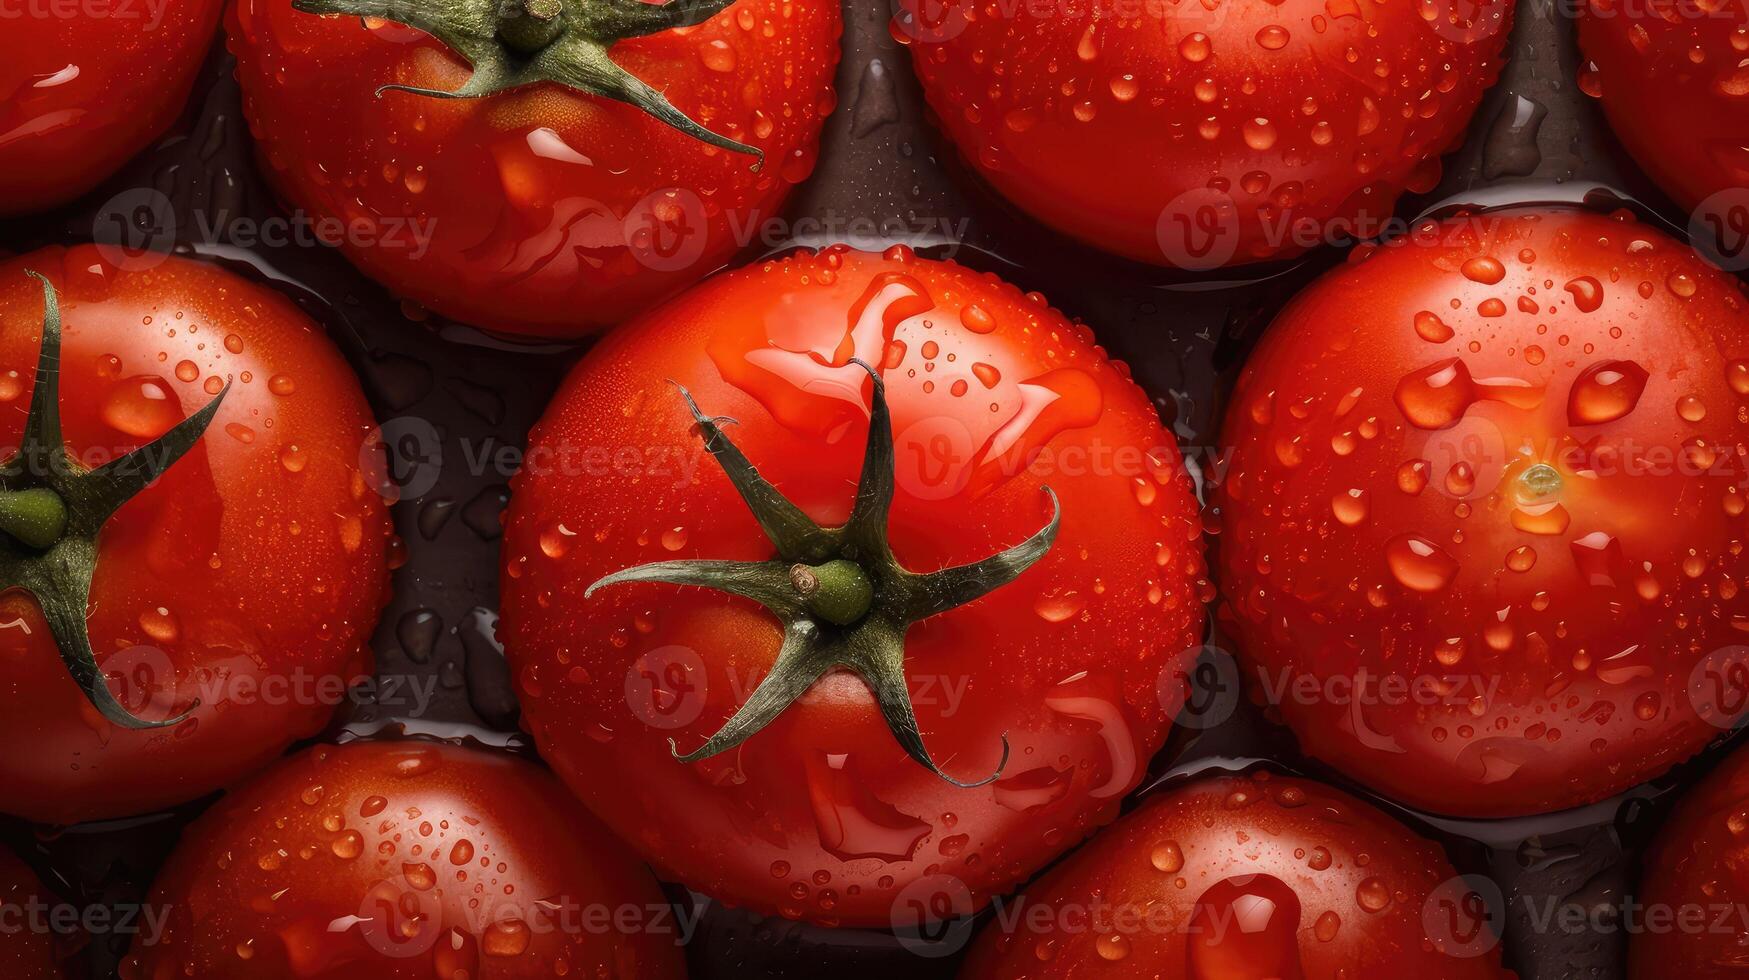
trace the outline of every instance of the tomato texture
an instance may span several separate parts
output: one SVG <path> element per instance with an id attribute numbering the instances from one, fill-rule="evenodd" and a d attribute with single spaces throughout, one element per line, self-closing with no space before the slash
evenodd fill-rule
<path id="1" fill-rule="evenodd" d="M 1305 291 L 1278 317 L 1240 378 L 1223 437 L 1232 454 L 1222 501 L 1221 561 L 1226 613 L 1252 680 L 1313 753 L 1391 797 L 1438 812 L 1488 817 L 1546 811 L 1598 800 L 1652 776 L 1694 753 L 1733 722 L 1706 693 L 1711 664 L 1740 642 L 1749 607 L 1738 589 L 1743 575 L 1745 396 L 1749 394 L 1749 316 L 1739 284 L 1710 267 L 1688 247 L 1627 216 L 1556 207 L 1485 211 L 1427 224 L 1382 248 L 1365 247 Z"/>
<path id="2" fill-rule="evenodd" d="M 168 3 L 58 4 L 20 4 L 8 11 L 0 38 L 0 215 L 45 210 L 67 202 L 97 186 L 175 122 L 212 43 L 222 4 L 217 0 L 180 0 Z"/>
<path id="3" fill-rule="evenodd" d="M 898 894 L 927 873 L 963 880 L 968 902 L 984 902 L 1110 818 L 1167 734 L 1171 685 L 1162 680 L 1201 639 L 1206 585 L 1195 504 L 1174 442 L 1122 365 L 1107 360 L 1086 329 L 996 278 L 896 248 L 880 256 L 837 247 L 771 261 L 712 280 L 612 335 L 576 368 L 532 435 L 529 462 L 515 482 L 505 530 L 501 637 L 520 685 L 526 726 L 572 790 L 662 871 L 727 902 L 828 923 L 888 925 Z M 775 547 L 707 447 L 730 438 L 769 484 L 821 527 L 857 526 L 877 434 L 892 432 L 890 540 L 861 539 L 842 554 L 873 577 L 875 612 L 808 627 L 828 644 L 873 628 L 891 598 L 922 579 L 1033 542 L 1061 504 L 1054 544 L 1007 585 L 961 582 L 946 611 L 897 630 L 884 667 L 845 647 L 842 668 L 800 678 L 793 703 L 742 743 L 696 763 L 676 763 L 669 751 L 692 752 L 765 694 L 797 632 L 748 598 L 637 580 L 584 593 L 601 576 L 658 559 L 767 561 Z M 889 709 L 903 712 L 906 694 L 923 748 L 902 748 Z M 878 574 L 887 547 L 912 577 Z M 684 386 L 703 414 L 696 424 L 674 385 Z M 812 573 L 794 569 L 797 590 L 812 586 Z"/>
<path id="4" fill-rule="evenodd" d="M 19 447 L 44 334 L 44 291 L 24 270 L 39 272 L 56 286 L 63 320 L 59 406 L 66 447 L 82 467 L 97 467 L 159 437 L 222 394 L 216 417 L 191 450 L 102 524 L 86 624 L 103 686 L 134 716 L 163 723 L 194 707 L 180 723 L 157 729 L 128 729 L 100 713 L 73 679 L 35 595 L 10 576 L 0 600 L 0 737 L 20 749 L 0 758 L 0 810 L 42 822 L 68 822 L 133 814 L 195 798 L 253 771 L 326 722 L 350 681 L 371 670 L 367 642 L 385 597 L 391 529 L 385 506 L 360 469 L 375 428 L 353 373 L 311 321 L 280 295 L 208 265 L 172 257 L 149 269 L 122 270 L 90 246 L 37 251 L 0 265 L 0 446 Z M 8 539 L 1 551 L 8 577 L 22 546 Z"/>
<path id="5" fill-rule="evenodd" d="M 1749 53 L 1749 13 L 1742 5 L 1682 0 L 1586 0 L 1578 19 L 1580 44 L 1588 63 L 1580 79 L 1584 89 L 1599 98 L 1612 130 L 1648 175 L 1684 209 L 1694 209 L 1715 193 L 1735 190 L 1738 194 L 1709 210 L 1734 219 L 1730 232 L 1738 237 L 1747 232 L 1739 215 L 1749 198 L 1749 91 L 1749 77 L 1742 62 Z"/>
<path id="6" fill-rule="evenodd" d="M 505 754 L 425 742 L 356 743 L 308 749 L 234 791 L 190 827 L 154 885 L 148 901 L 168 911 L 164 939 L 137 943 L 120 972 L 124 979 L 295 977 L 319 980 L 518 980 L 564 976 L 673 980 L 684 975 L 670 907 L 650 872 L 625 853 L 546 771 Z"/>
<path id="7" fill-rule="evenodd" d="M 1203 779 L 1151 798 L 1011 901 L 1011 919 L 992 918 L 961 974 L 962 980 L 1044 980 L 1107 974 L 1209 980 L 1268 977 L 1298 980 L 1403 977 L 1443 980 L 1500 980 L 1508 977 L 1483 916 L 1470 921 L 1424 917 L 1424 909 L 1449 897 L 1455 904 L 1473 896 L 1439 847 L 1361 801 L 1313 781 L 1260 774 Z"/>
<path id="8" fill-rule="evenodd" d="M 1692 977 L 1698 980 L 1725 980 L 1742 973 L 1744 933 L 1743 910 L 1749 907 L 1749 876 L 1742 862 L 1742 839 L 1748 819 L 1743 802 L 1749 795 L 1749 754 L 1739 749 L 1686 793 L 1665 821 L 1641 862 L 1643 876 L 1635 899 L 1642 914 L 1635 922 L 1628 949 L 1628 975 L 1636 980 L 1657 980 L 1664 977 Z"/>
<path id="9" fill-rule="evenodd" d="M 58 899 L 46 890 L 28 866 L 4 847 L 0 847 L 0 917 L 0 975 L 10 980 L 64 980 L 66 975 L 59 965 L 54 938 L 46 929 L 47 921 L 34 908 L 57 905 Z"/>
<path id="10" fill-rule="evenodd" d="M 1289 257 L 1321 243 L 1375 235 L 1404 189 L 1427 191 L 1438 182 L 1441 154 L 1460 140 L 1482 93 L 1498 74 L 1513 7 L 1507 0 L 1475 5 L 1296 0 L 1257 4 L 1217 0 L 1163 4 L 988 4 L 977 0 L 905 1 L 897 25 L 940 124 L 970 163 L 1002 194 L 1038 220 L 1098 248 L 1148 263 L 1197 269 Z"/>
<path id="11" fill-rule="evenodd" d="M 379 90 L 390 84 L 450 92 L 470 82 L 470 64 L 429 34 L 376 18 L 312 15 L 279 0 L 245 0 L 232 6 L 228 26 L 248 116 L 268 178 L 290 206 L 313 220 L 340 219 L 353 227 L 336 238 L 349 259 L 396 294 L 443 314 L 499 333 L 533 337 L 574 337 L 616 323 L 719 267 L 752 239 L 814 165 L 820 128 L 832 108 L 841 14 L 829 0 L 742 0 L 704 23 L 619 41 L 610 48 L 613 61 L 666 96 L 674 108 L 710 131 L 764 151 L 764 164 L 681 132 L 638 108 L 546 81 L 469 100 Z M 580 22 L 584 9 L 603 10 L 627 5 L 566 2 L 562 17 Z M 516 4 L 482 3 L 505 11 Z"/>

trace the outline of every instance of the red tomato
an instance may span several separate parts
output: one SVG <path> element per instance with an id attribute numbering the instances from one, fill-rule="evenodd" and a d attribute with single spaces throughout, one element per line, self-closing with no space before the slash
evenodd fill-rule
<path id="1" fill-rule="evenodd" d="M 1642 863 L 1644 874 L 1635 898 L 1637 919 L 1623 923 L 1633 932 L 1628 947 L 1628 975 L 1636 980 L 1659 980 L 1666 977 L 1690 977 L 1696 980 L 1731 980 L 1742 975 L 1744 958 L 1745 910 L 1749 908 L 1749 869 L 1742 863 L 1742 836 L 1749 824 L 1744 802 L 1749 795 L 1749 753 L 1739 749 L 1684 796 L 1661 827 Z"/>
<path id="2" fill-rule="evenodd" d="M 190 827 L 155 883 L 147 902 L 169 911 L 164 939 L 155 944 L 137 942 L 121 969 L 123 979 L 293 977 L 324 980 L 516 980 L 565 976 L 668 980 L 684 976 L 671 907 L 648 870 L 636 862 L 543 770 L 507 755 L 430 742 L 357 743 L 307 750 L 232 792 Z"/>
<path id="3" fill-rule="evenodd" d="M 366 483 L 359 464 L 375 430 L 355 376 L 311 321 L 280 295 L 208 265 L 170 257 L 150 270 L 122 271 L 90 247 L 39 250 L 0 265 L 0 446 L 19 446 L 43 332 L 43 290 L 24 270 L 40 272 L 56 285 L 64 321 L 60 387 L 65 443 L 81 463 L 94 466 L 156 439 L 232 385 L 196 447 L 103 524 L 91 594 L 88 634 L 111 694 L 137 717 L 166 721 L 200 700 L 192 715 L 170 729 L 138 730 L 111 725 L 74 683 L 32 593 L 13 587 L 0 596 L 0 739 L 31 747 L 0 758 L 0 810 L 38 821 L 60 823 L 133 814 L 199 797 L 252 772 L 325 723 L 350 681 L 370 671 L 368 640 L 386 595 L 390 522 L 383 501 Z"/>
<path id="4" fill-rule="evenodd" d="M 1555 207 L 1486 211 L 1426 225 L 1382 248 L 1365 247 L 1298 297 L 1277 319 L 1243 373 L 1232 400 L 1224 442 L 1233 452 L 1224 491 L 1221 554 L 1227 615 L 1252 676 L 1311 752 L 1389 796 L 1437 812 L 1487 817 L 1542 812 L 1598 800 L 1651 777 L 1697 751 L 1736 719 L 1705 709 L 1708 666 L 1740 641 L 1749 613 L 1741 582 L 1749 362 L 1749 316 L 1739 284 L 1698 259 L 1691 249 L 1626 216 Z"/>
<path id="5" fill-rule="evenodd" d="M 1715 209 L 1721 215 L 1749 204 L 1749 93 L 1749 74 L 1742 63 L 1749 52 L 1749 13 L 1742 5 L 1691 0 L 1586 0 L 1578 19 L 1580 44 L 1589 63 L 1580 80 L 1586 91 L 1598 97 L 1614 132 L 1646 173 L 1684 209 L 1693 209 L 1715 192 L 1736 190 L 1738 196 Z M 1738 236 L 1749 232 L 1738 219 L 1733 230 Z"/>
<path id="6" fill-rule="evenodd" d="M 222 5 L 218 0 L 181 0 L 174 2 L 118 2 L 102 4 L 21 3 L 8 10 L 0 37 L 0 215 L 51 209 L 90 191 L 176 121 L 212 41 Z"/>
<path id="7" fill-rule="evenodd" d="M 320 231 L 325 221 L 351 224 L 331 236 L 363 271 L 407 299 L 488 330 L 531 337 L 576 337 L 620 321 L 722 266 L 772 218 L 792 187 L 812 173 L 822 121 L 831 112 L 841 22 L 838 4 L 824 0 L 743 0 L 703 24 L 620 41 L 612 49 L 613 60 L 670 98 L 675 109 L 712 131 L 763 150 L 764 167 L 755 169 L 755 157 L 710 146 L 633 107 L 549 83 L 478 98 L 447 100 L 378 88 L 392 84 L 451 91 L 470 80 L 469 64 L 429 35 L 385 20 L 312 16 L 280 0 L 240 0 L 229 15 L 230 43 L 266 174 L 282 196 Z"/>
<path id="8" fill-rule="evenodd" d="M 1459 142 L 1481 95 L 1497 76 L 1512 15 L 1510 0 L 1475 5 L 1471 19 L 1456 20 L 1455 5 L 1349 0 L 1281 0 L 1265 4 L 1213 1 L 1109 7 L 1101 3 L 988 5 L 978 0 L 904 0 L 896 35 L 911 44 L 914 64 L 941 125 L 966 157 L 1003 195 L 1042 222 L 1094 246 L 1147 263 L 1197 269 L 1290 257 L 1318 244 L 1374 235 L 1404 190 L 1429 191 L 1440 178 L 1439 155 Z"/>
<path id="9" fill-rule="evenodd" d="M 1429 980 L 1497 980 L 1507 977 L 1486 915 L 1439 847 L 1359 800 L 1317 782 L 1259 774 L 1208 778 L 1154 796 L 1007 904 L 1010 918 L 993 917 L 960 975 L 963 980 L 1043 980 L 1087 976 L 1120 968 L 1123 975 L 1209 980 L 1342 980 L 1346 978 L 1414 977 Z M 1425 914 L 1448 900 L 1458 904 L 1459 918 Z"/>
<path id="10" fill-rule="evenodd" d="M 996 278 L 894 249 L 882 256 L 837 247 L 765 263 L 712 280 L 609 337 L 573 372 L 533 434 L 505 524 L 502 631 L 530 730 L 557 771 L 600 816 L 664 872 L 725 901 L 829 923 L 890 925 L 896 898 L 917 879 L 939 871 L 962 879 L 979 905 L 1110 819 L 1164 739 L 1171 719 L 1159 693 L 1183 651 L 1200 643 L 1206 582 L 1195 506 L 1175 443 L 1123 366 L 1107 360 L 1087 329 Z M 874 579 L 872 611 L 846 625 L 812 624 L 826 642 L 864 636 L 916 579 L 883 572 L 887 545 L 904 568 L 923 573 L 979 561 L 1029 539 L 1052 519 L 1051 488 L 1062 509 L 1056 539 L 1036 565 L 977 601 L 893 630 L 880 650 L 892 672 L 829 670 L 752 739 L 697 764 L 676 763 L 669 749 L 696 750 L 772 675 L 783 632 L 778 618 L 750 600 L 656 583 L 616 585 L 586 597 L 589 583 L 625 567 L 662 559 L 729 559 L 787 566 L 716 461 L 671 381 L 685 386 L 705 414 L 739 420 L 722 431 L 810 522 L 845 524 L 868 448 L 875 385 L 852 357 L 880 367 L 897 455 L 889 540 L 833 551 Z M 995 782 L 968 789 L 939 778 L 897 742 L 881 711 L 906 699 L 878 697 L 860 676 L 889 677 L 908 696 L 927 755 L 963 783 L 998 773 Z"/>
<path id="11" fill-rule="evenodd" d="M 0 976 L 10 980 L 62 980 L 66 976 L 59 964 L 53 935 L 45 929 L 47 924 L 33 909 L 58 904 L 58 899 L 46 891 L 29 867 L 5 848 L 0 846 Z"/>

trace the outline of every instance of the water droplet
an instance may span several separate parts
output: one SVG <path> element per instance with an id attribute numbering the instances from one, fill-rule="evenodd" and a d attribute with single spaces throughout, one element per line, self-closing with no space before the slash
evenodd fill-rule
<path id="1" fill-rule="evenodd" d="M 1405 587 L 1418 592 L 1428 593 L 1441 591 L 1449 586 L 1459 569 L 1457 561 L 1430 540 L 1413 534 L 1403 534 L 1395 537 L 1386 546 L 1387 563 L 1395 579 Z"/>
<path id="2" fill-rule="evenodd" d="M 1601 362 L 1588 368 L 1574 381 L 1568 400 L 1568 421 L 1574 425 L 1600 424 L 1622 418 L 1633 411 L 1644 390 L 1649 377 L 1647 372 L 1633 361 L 1617 360 Z"/>

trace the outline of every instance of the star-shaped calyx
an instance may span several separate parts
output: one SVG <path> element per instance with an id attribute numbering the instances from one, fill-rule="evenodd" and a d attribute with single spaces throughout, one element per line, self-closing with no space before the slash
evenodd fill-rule
<path id="1" fill-rule="evenodd" d="M 665 96 L 612 60 L 607 52 L 615 42 L 702 23 L 733 4 L 734 0 L 669 0 L 663 3 L 646 3 L 641 0 L 293 0 L 293 7 L 306 13 L 368 17 L 396 23 L 428 33 L 470 63 L 474 74 L 454 92 L 389 84 L 376 92 L 398 91 L 429 97 L 451 99 L 477 98 L 546 81 L 634 106 L 667 125 L 707 144 L 758 158 L 755 169 L 764 161 L 761 150 L 712 132 L 682 113 Z"/>
<path id="2" fill-rule="evenodd" d="M 156 480 L 199 441 L 229 389 L 229 384 L 208 404 L 152 442 L 94 469 L 88 469 L 68 451 L 62 437 L 59 402 L 61 319 L 56 291 L 44 276 L 26 272 L 43 284 L 44 308 L 41 348 L 29 409 L 18 451 L 0 465 L 0 590 L 22 589 L 33 595 L 70 674 L 99 713 L 115 725 L 134 730 L 177 725 L 199 704 L 198 699 L 173 717 L 156 721 L 139 718 L 116 700 L 97 665 L 87 628 L 87 615 L 101 529 L 114 512 Z"/>
<path id="3" fill-rule="evenodd" d="M 776 557 L 760 562 L 677 560 L 637 566 L 604 577 L 589 587 L 586 596 L 605 586 L 628 582 L 658 582 L 711 588 L 757 601 L 784 624 L 783 640 L 772 668 L 733 716 L 700 747 L 684 755 L 669 741 L 679 760 L 692 763 L 735 747 L 769 724 L 830 670 L 845 669 L 861 677 L 871 690 L 893 735 L 911 758 L 945 780 L 963 787 L 981 786 L 999 776 L 1010 754 L 1006 735 L 1002 736 L 1002 755 L 994 773 L 976 782 L 964 783 L 944 773 L 929 755 L 918 727 L 906 680 L 904 642 L 911 625 L 971 602 L 1013 581 L 1051 548 L 1062 516 L 1055 493 L 1044 487 L 1054 509 L 1049 523 L 1022 543 L 978 562 L 919 575 L 898 564 L 888 543 L 888 517 L 895 489 L 895 454 L 890 417 L 880 376 L 864 362 L 855 360 L 874 380 L 865 457 L 851 516 L 843 527 L 821 527 L 765 480 L 724 433 L 720 423 L 734 420 L 707 418 L 684 387 L 680 389 L 709 451 L 738 491 L 776 551 Z"/>

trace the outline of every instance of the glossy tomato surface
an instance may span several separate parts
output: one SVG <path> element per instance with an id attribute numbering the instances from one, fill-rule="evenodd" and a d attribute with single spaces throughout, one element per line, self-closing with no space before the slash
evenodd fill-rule
<path id="1" fill-rule="evenodd" d="M 222 5 L 220 0 L 178 0 L 174 2 L 85 4 L 21 3 L 8 10 L 0 36 L 0 215 L 46 210 L 88 192 L 159 135 L 180 115 L 196 74 L 212 45 Z"/>
<path id="2" fill-rule="evenodd" d="M 618 42 L 611 57 L 708 129 L 764 150 L 766 165 L 756 173 L 752 157 L 705 145 L 632 107 L 546 83 L 478 99 L 445 100 L 377 89 L 389 83 L 453 91 L 470 77 L 467 63 L 424 33 L 386 21 L 301 13 L 282 0 L 244 0 L 232 6 L 227 26 L 264 172 L 292 208 L 311 220 L 338 219 L 359 226 L 335 237 L 358 267 L 399 295 L 445 315 L 499 333 L 533 337 L 575 337 L 618 322 L 718 268 L 755 237 L 794 185 L 812 173 L 822 121 L 831 110 L 841 13 L 828 0 L 743 0 L 701 25 Z"/>
<path id="3" fill-rule="evenodd" d="M 26 269 L 48 276 L 58 289 L 64 324 L 60 386 L 65 440 L 78 460 L 93 467 L 150 442 L 232 385 L 203 438 L 162 477 L 115 513 L 101 531 L 88 624 L 96 660 L 117 700 L 142 719 L 167 720 L 200 700 L 191 717 L 166 730 L 120 729 L 103 718 L 72 680 L 31 593 L 16 589 L 0 594 L 0 737 L 21 748 L 0 758 L 0 810 L 38 821 L 67 822 L 134 814 L 201 796 L 255 770 L 325 722 L 351 682 L 372 669 L 368 639 L 384 600 L 392 530 L 384 503 L 360 469 L 376 430 L 354 375 L 316 326 L 281 295 L 208 265 L 171 257 L 150 268 L 124 272 L 93 247 L 44 249 L 0 264 L 0 436 L 0 446 L 18 446 L 33 385 L 42 333 L 42 290 Z"/>
<path id="4" fill-rule="evenodd" d="M 1383 248 L 1364 248 L 1299 296 L 1273 323 L 1233 394 L 1224 441 L 1230 449 L 1220 544 L 1224 606 L 1254 688 L 1275 704 L 1307 750 L 1388 796 L 1441 813 L 1494 816 L 1547 811 L 1598 800 L 1650 777 L 1694 753 L 1736 720 L 1708 686 L 1727 676 L 1749 612 L 1742 594 L 1749 315 L 1739 283 L 1707 266 L 1691 249 L 1628 217 L 1566 208 L 1516 208 L 1433 222 Z"/>
<path id="5" fill-rule="evenodd" d="M 1688 0 L 1589 0 L 1580 7 L 1579 40 L 1588 63 L 1580 81 L 1588 92 L 1598 96 L 1613 131 L 1641 167 L 1681 206 L 1692 210 L 1720 191 L 1734 194 L 1714 202 L 1711 212 L 1734 223 L 1728 230 L 1736 241 L 1749 232 L 1740 214 L 1749 201 L 1749 75 L 1743 63 L 1749 55 L 1749 11 L 1741 4 Z"/>
<path id="6" fill-rule="evenodd" d="M 1104 975 L 1202 980 L 1348 980 L 1352 978 L 1414 977 L 1429 980 L 1501 980 L 1500 954 L 1478 906 L 1440 848 L 1369 805 L 1321 783 L 1261 774 L 1203 779 L 1154 796 L 1011 901 L 1011 919 L 994 918 L 978 940 L 961 980 L 1043 980 Z M 1456 919 L 1423 913 L 1449 900 L 1462 914 Z"/>
<path id="7" fill-rule="evenodd" d="M 515 483 L 505 532 L 501 636 L 519 682 L 526 726 L 571 788 L 662 871 L 724 901 L 828 923 L 890 925 L 897 895 L 925 874 L 954 874 L 980 904 L 1114 816 L 1169 728 L 1163 679 L 1201 639 L 1206 585 L 1196 510 L 1174 441 L 1124 367 L 1107 359 L 1086 328 L 991 276 L 896 249 L 883 256 L 837 248 L 775 260 L 714 279 L 611 336 L 574 371 L 532 435 L 529 462 Z M 1061 501 L 1061 529 L 1051 551 L 1008 586 L 910 628 L 902 649 L 908 688 L 927 748 L 954 778 L 974 781 L 998 770 L 1004 732 L 1013 752 L 994 784 L 962 789 L 939 778 L 901 751 L 863 681 L 843 670 L 826 674 L 769 726 L 735 749 L 689 766 L 671 758 L 669 739 L 688 752 L 720 728 L 772 666 L 781 634 L 775 618 L 747 599 L 647 582 L 583 594 L 595 579 L 628 566 L 669 558 L 767 560 L 774 550 L 700 439 L 673 382 L 686 386 L 706 414 L 738 420 L 724 431 L 778 489 L 824 527 L 847 521 L 864 453 L 873 384 L 852 357 L 880 366 L 898 451 L 890 544 L 902 566 L 920 573 L 980 560 L 1029 538 L 1051 518 L 1047 484 Z"/>
<path id="8" fill-rule="evenodd" d="M 931 106 L 958 149 L 996 189 L 1030 215 L 1097 248 L 1149 263 L 1197 270 L 1291 256 L 1317 245 L 1374 236 L 1404 189 L 1426 191 L 1439 182 L 1439 155 L 1459 142 L 1479 99 L 1498 73 L 1513 8 L 1508 0 L 1472 5 L 1310 0 L 1251 3 L 1217 0 L 1148 4 L 992 4 L 977 0 L 905 1 L 896 35 L 908 43 Z"/>
<path id="9" fill-rule="evenodd" d="M 45 889 L 29 867 L 4 847 L 0 847 L 0 912 L 4 913 L 3 925 L 0 929 L 0 976 L 10 980 L 64 980 L 65 975 L 59 963 L 52 927 L 53 921 L 44 910 L 59 904 L 59 900 Z"/>
<path id="10" fill-rule="evenodd" d="M 1693 977 L 1697 980 L 1727 980 L 1741 975 L 1747 963 L 1745 945 L 1749 924 L 1741 916 L 1749 901 L 1749 869 L 1743 864 L 1745 830 L 1749 830 L 1749 754 L 1739 749 L 1682 797 L 1642 859 L 1642 879 L 1635 897 L 1641 908 L 1640 925 L 1629 940 L 1629 975 L 1636 980 L 1657 980 L 1664 977 Z"/>
<path id="11" fill-rule="evenodd" d="M 183 977 L 324 980 L 526 980 L 564 976 L 672 980 L 684 975 L 670 908 L 653 877 L 609 837 L 546 771 L 505 754 L 427 742 L 361 743 L 308 749 L 232 792 L 189 828 L 147 898 L 170 912 L 162 941 L 136 945 L 120 972 L 124 980 L 170 980 Z"/>

